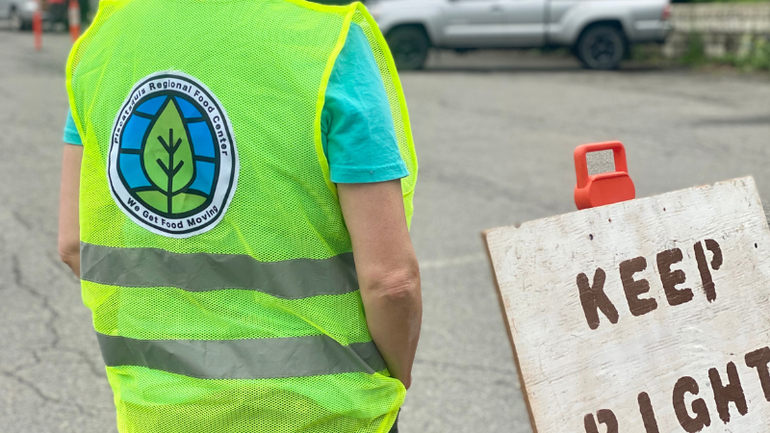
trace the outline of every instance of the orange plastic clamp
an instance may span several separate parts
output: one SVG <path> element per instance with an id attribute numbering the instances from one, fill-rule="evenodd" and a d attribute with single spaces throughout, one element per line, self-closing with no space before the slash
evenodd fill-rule
<path id="1" fill-rule="evenodd" d="M 609 142 L 586 144 L 577 147 L 574 152 L 577 181 L 574 194 L 575 202 L 579 210 L 635 199 L 635 187 L 628 173 L 625 151 L 624 146 L 619 142 Z M 612 149 L 616 171 L 589 176 L 586 158 L 587 153 Z"/>

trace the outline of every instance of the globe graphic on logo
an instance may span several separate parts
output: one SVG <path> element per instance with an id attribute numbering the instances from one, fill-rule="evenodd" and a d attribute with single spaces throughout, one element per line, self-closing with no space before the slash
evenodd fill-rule
<path id="1" fill-rule="evenodd" d="M 160 95 L 153 94 L 135 105 L 126 122 L 120 137 L 117 161 L 118 173 L 130 196 L 162 217 L 181 218 L 194 214 L 209 205 L 213 196 L 220 165 L 220 158 L 215 145 L 215 132 L 210 120 L 196 101 L 179 92 L 167 91 Z"/>

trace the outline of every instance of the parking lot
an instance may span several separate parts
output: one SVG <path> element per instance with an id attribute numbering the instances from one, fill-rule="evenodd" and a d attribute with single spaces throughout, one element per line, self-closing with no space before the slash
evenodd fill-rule
<path id="1" fill-rule="evenodd" d="M 768 76 L 662 69 L 635 64 L 614 72 L 584 71 L 574 59 L 526 52 L 433 53 L 427 70 L 402 74 L 420 162 L 412 235 L 421 264 L 425 310 L 422 338 L 416 361 L 414 382 L 401 416 L 400 426 L 403 433 L 490 432 L 531 432 L 481 235 L 485 229 L 573 211 L 574 171 L 571 152 L 578 144 L 619 139 L 626 145 L 630 173 L 640 197 L 752 174 L 764 199 L 770 200 L 770 84 Z M 78 282 L 58 260 L 56 247 L 61 135 L 68 104 L 64 84 L 64 64 L 70 44 L 66 34 L 45 34 L 43 51 L 34 52 L 31 33 L 0 32 L 0 260 L 0 433 L 35 433 L 58 432 L 102 433 L 115 431 L 113 405 L 88 311 L 81 303 Z M 579 424 L 564 431 L 579 431 Z"/>

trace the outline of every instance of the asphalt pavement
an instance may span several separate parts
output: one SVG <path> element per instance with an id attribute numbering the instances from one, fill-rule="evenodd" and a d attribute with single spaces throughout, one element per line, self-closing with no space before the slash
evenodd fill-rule
<path id="1" fill-rule="evenodd" d="M 573 211 L 574 172 L 571 152 L 578 144 L 619 139 L 626 145 L 629 169 L 640 197 L 752 174 L 763 197 L 770 200 L 770 80 L 765 76 L 665 70 L 636 65 L 614 72 L 584 71 L 573 59 L 514 52 L 481 52 L 462 55 L 447 53 L 432 56 L 429 70 L 402 74 L 420 160 L 412 234 L 422 269 L 425 308 L 423 334 L 414 371 L 414 382 L 401 416 L 401 431 L 406 433 L 489 432 L 531 432 L 481 235 L 485 229 Z M 31 34 L 15 34 L 0 29 L 0 268 L 0 433 L 37 433 L 58 432 L 103 433 L 116 431 L 112 398 L 86 307 L 82 306 L 78 282 L 58 260 L 56 247 L 61 138 L 67 107 L 63 67 L 70 45 L 67 34 L 45 34 L 43 52 L 34 52 Z"/>

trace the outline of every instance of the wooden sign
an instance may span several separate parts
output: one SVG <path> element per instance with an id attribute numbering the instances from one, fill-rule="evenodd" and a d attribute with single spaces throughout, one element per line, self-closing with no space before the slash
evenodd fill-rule
<path id="1" fill-rule="evenodd" d="M 753 179 L 745 178 L 601 207 L 492 230 L 485 233 L 520 376 L 536 433 L 628 433 L 719 432 L 770 433 L 770 232 Z"/>

